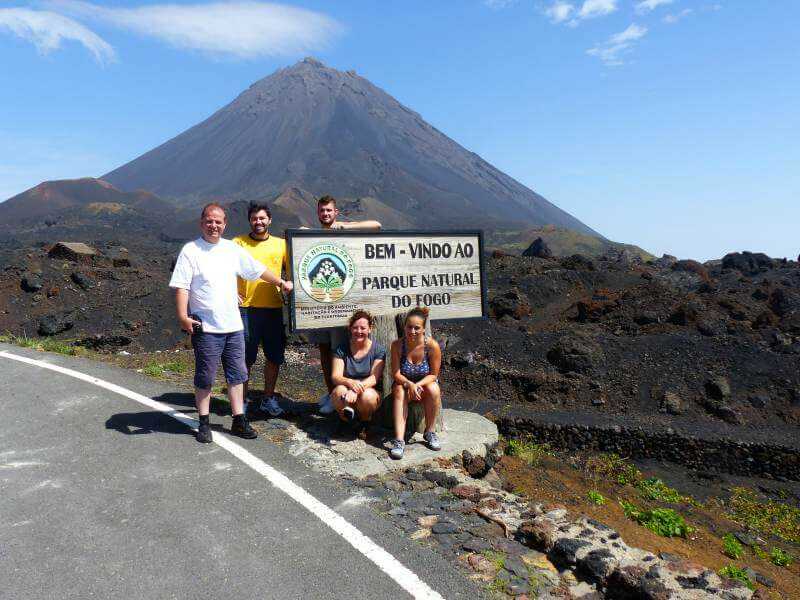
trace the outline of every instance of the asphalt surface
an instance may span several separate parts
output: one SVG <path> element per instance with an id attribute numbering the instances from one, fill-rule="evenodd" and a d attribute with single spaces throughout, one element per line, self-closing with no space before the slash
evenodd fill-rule
<path id="1" fill-rule="evenodd" d="M 0 356 L 0 397 L 3 403 L 0 424 L 0 599 L 91 598 L 346 598 L 369 599 L 410 597 L 407 592 L 324 523 L 218 445 L 199 445 L 188 427 L 132 400 L 74 378 Z M 474 598 L 477 592 L 454 567 L 436 553 L 403 538 L 400 532 L 327 478 L 310 471 L 278 446 L 259 440 L 237 440 L 242 446 L 304 488 L 384 548 L 445 598 Z M 1 344 L 0 350 L 56 364 L 98 377 L 166 403 L 192 416 L 190 395 L 131 372 L 88 360 L 37 352 Z M 212 423 L 228 429 L 231 419 L 212 415 Z"/>

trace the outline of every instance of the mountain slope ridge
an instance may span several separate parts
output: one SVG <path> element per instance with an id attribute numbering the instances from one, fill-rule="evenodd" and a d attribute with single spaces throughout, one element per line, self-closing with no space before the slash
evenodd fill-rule
<path id="1" fill-rule="evenodd" d="M 351 71 L 342 72 L 325 66 L 315 59 L 308 58 L 254 83 L 234 100 L 197 125 L 103 177 L 121 189 L 144 189 L 186 205 L 196 205 L 211 199 L 247 200 L 272 198 L 291 186 L 318 196 L 328 193 L 344 198 L 374 197 L 419 225 L 456 226 L 483 224 L 492 227 L 550 224 L 598 236 L 593 230 L 452 140 L 377 86 Z"/>

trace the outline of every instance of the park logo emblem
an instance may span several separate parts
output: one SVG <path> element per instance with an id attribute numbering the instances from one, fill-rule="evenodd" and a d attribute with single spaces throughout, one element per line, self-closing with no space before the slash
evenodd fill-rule
<path id="1" fill-rule="evenodd" d="M 317 302 L 329 304 L 337 302 L 346 296 L 355 283 L 355 266 L 351 257 L 344 248 L 330 243 L 321 243 L 313 246 L 304 253 L 300 260 L 299 269 L 299 279 L 302 289 Z"/>

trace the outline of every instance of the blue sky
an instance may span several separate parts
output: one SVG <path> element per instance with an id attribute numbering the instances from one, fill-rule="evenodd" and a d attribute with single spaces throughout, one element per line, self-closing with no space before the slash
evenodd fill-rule
<path id="1" fill-rule="evenodd" d="M 476 0 L 379 2 L 375 1 L 270 3 L 130 2 L 96 3 L 52 0 L 0 2 L 0 198 L 7 198 L 47 179 L 100 175 L 132 159 L 207 117 L 253 82 L 309 54 L 338 69 L 354 69 L 415 110 L 436 127 L 611 239 L 634 243 L 651 251 L 706 260 L 742 248 L 795 258 L 800 251 L 800 75 L 796 1 L 780 0 L 765 2 L 722 0 Z"/>

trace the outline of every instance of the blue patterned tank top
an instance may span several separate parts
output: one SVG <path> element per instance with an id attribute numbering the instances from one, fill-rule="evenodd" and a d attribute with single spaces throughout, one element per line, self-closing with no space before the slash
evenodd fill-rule
<path id="1" fill-rule="evenodd" d="M 402 338 L 402 347 L 400 373 L 409 380 L 415 383 L 419 381 L 426 376 L 430 374 L 431 370 L 428 358 L 427 340 L 425 337 L 423 342 L 424 352 L 424 357 L 422 362 L 417 364 L 411 362 L 408 358 L 405 337 Z"/>

